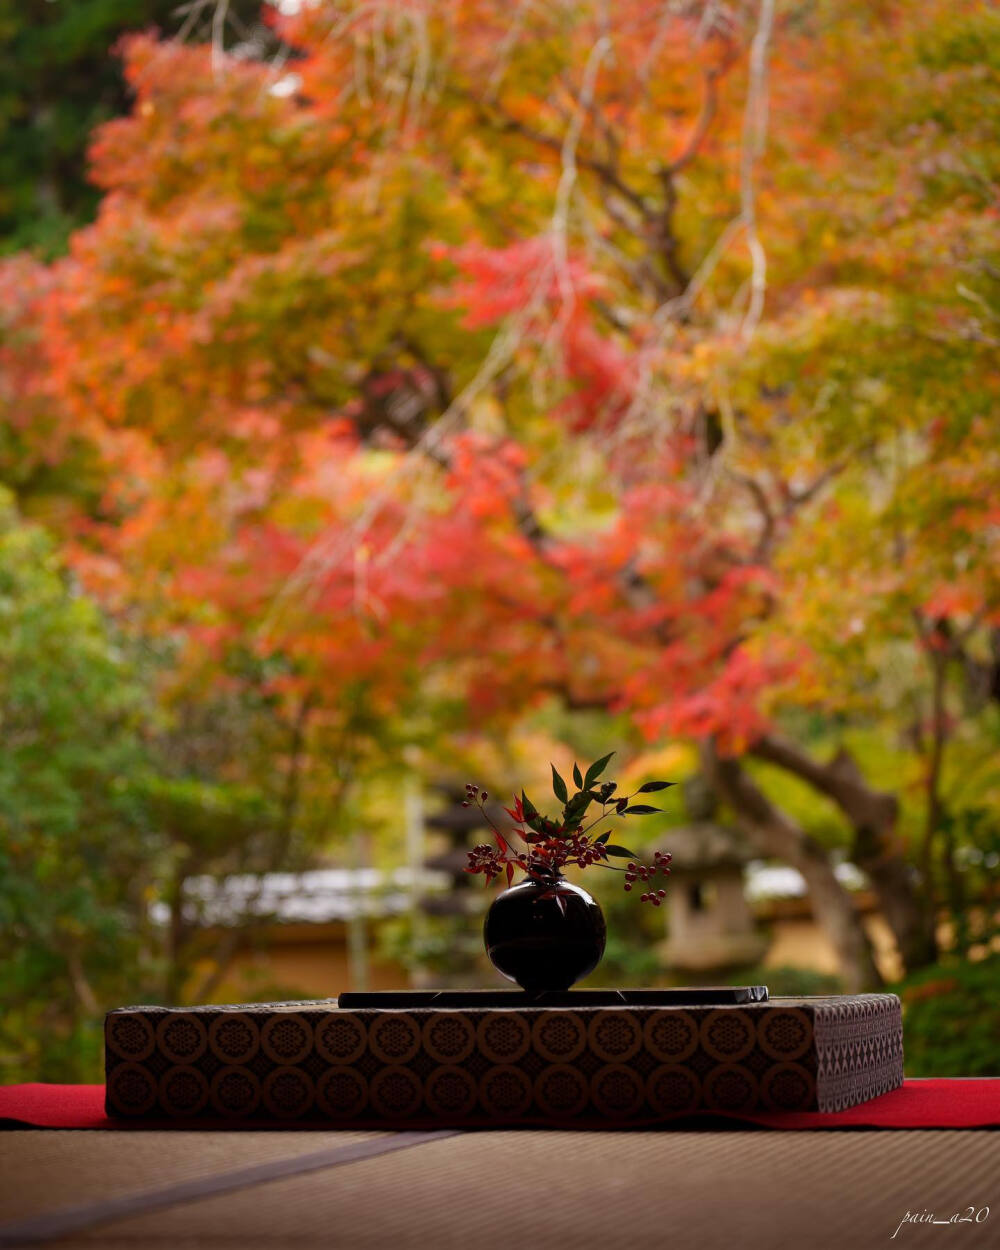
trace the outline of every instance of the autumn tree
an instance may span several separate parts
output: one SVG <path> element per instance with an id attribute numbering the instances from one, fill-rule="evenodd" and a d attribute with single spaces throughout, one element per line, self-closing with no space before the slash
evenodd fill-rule
<path id="1" fill-rule="evenodd" d="M 834 807 L 844 847 L 867 872 L 907 968 L 934 958 L 933 888 L 940 873 L 959 886 L 952 810 L 965 761 L 981 756 L 980 796 L 994 804 L 997 670 L 996 349 L 996 13 L 986 4 L 665 6 L 641 0 L 509 8 L 489 0 L 404 6 L 368 0 L 273 19 L 297 58 L 281 67 L 144 37 L 124 47 L 133 113 L 101 128 L 92 149 L 92 175 L 105 193 L 97 219 L 52 269 L 34 272 L 11 352 L 9 406 L 84 442 L 94 486 L 57 521 L 80 577 L 142 629 L 183 639 L 178 685 L 194 695 L 240 650 L 273 667 L 268 687 L 288 716 L 308 702 L 311 733 L 353 742 L 362 761 L 398 712 L 508 723 L 544 696 L 625 713 L 651 741 L 679 734 L 701 743 L 705 765 L 758 850 L 798 866 L 852 988 L 879 980 L 866 937 L 828 851 L 782 797 L 789 776 Z"/>

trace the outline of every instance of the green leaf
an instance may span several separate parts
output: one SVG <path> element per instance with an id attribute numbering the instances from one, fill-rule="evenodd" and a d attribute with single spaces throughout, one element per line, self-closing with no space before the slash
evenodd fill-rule
<path id="1" fill-rule="evenodd" d="M 552 786 L 554 795 L 561 803 L 566 804 L 568 801 L 568 790 L 565 782 L 554 766 L 550 764 L 552 775 Z"/>
<path id="2" fill-rule="evenodd" d="M 581 791 L 584 787 L 583 778 L 578 763 L 574 762 L 573 771 L 573 777 L 574 783 Z"/>
<path id="3" fill-rule="evenodd" d="M 537 833 L 544 833 L 544 819 L 535 807 L 527 797 L 523 789 L 521 794 L 522 808 L 526 824 Z"/>
<path id="4" fill-rule="evenodd" d="M 608 856 L 632 859 L 638 859 L 636 853 L 623 847 L 615 845 L 606 845 L 605 849 Z"/>
<path id="5" fill-rule="evenodd" d="M 593 783 L 604 771 L 615 752 L 613 751 L 595 762 L 588 768 L 584 782 L 584 788 L 588 789 Z"/>
<path id="6" fill-rule="evenodd" d="M 565 806 L 563 816 L 565 825 L 574 825 L 581 820 L 589 805 L 593 801 L 595 796 L 590 793 L 580 792 L 573 796 Z"/>
<path id="7" fill-rule="evenodd" d="M 610 831 L 606 831 L 595 839 L 597 843 L 602 845 L 606 844 L 610 836 Z"/>
<path id="8" fill-rule="evenodd" d="M 677 784 L 677 783 L 661 781 L 650 781 L 639 787 L 637 793 L 647 793 L 661 791 Z"/>
<path id="9" fill-rule="evenodd" d="M 631 805 L 625 808 L 623 814 L 641 814 L 639 815 L 654 814 L 663 810 L 649 805 L 639 804 Z"/>

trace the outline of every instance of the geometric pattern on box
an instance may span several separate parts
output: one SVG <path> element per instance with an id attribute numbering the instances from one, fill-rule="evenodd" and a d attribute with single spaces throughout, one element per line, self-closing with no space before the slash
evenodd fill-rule
<path id="1" fill-rule="evenodd" d="M 879 1011 L 878 1002 L 892 995 L 864 995 L 853 999 L 851 1011 L 840 1011 L 819 1000 L 814 1009 L 814 1029 L 817 1040 L 817 1086 L 818 1110 L 838 1111 L 875 1097 L 900 1085 L 902 1063 L 902 1027 L 898 1014 Z"/>
<path id="2" fill-rule="evenodd" d="M 465 1009 L 339 1009 L 335 1001 L 180 1008 L 133 1007 L 110 1012 L 106 1019 L 106 1106 L 111 1116 L 327 1121 L 344 1125 L 381 1127 L 417 1125 L 645 1123 L 702 1111 L 841 1110 L 901 1086 L 903 1075 L 901 1007 L 895 994 L 774 999 L 765 1003 L 715 1007 L 605 1007 Z"/>

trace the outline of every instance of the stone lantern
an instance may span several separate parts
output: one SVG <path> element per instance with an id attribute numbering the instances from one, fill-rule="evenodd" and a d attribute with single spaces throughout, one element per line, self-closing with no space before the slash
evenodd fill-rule
<path id="1" fill-rule="evenodd" d="M 455 915 L 466 915 L 476 910 L 479 903 L 479 891 L 473 893 L 472 886 L 477 883 L 465 870 L 468 863 L 467 852 L 476 833 L 481 842 L 488 831 L 482 816 L 477 808 L 464 808 L 460 805 L 466 794 L 441 787 L 445 792 L 448 803 L 441 811 L 425 819 L 425 828 L 440 837 L 445 845 L 423 862 L 426 869 L 448 875 L 449 881 L 447 890 L 421 899 L 421 907 L 427 914 L 440 916 Z"/>
<path id="2" fill-rule="evenodd" d="M 462 807 L 465 791 L 443 784 L 437 787 L 447 802 L 442 809 L 424 820 L 424 825 L 437 843 L 433 853 L 423 860 L 423 868 L 447 878 L 446 888 L 423 896 L 419 902 L 421 940 L 429 952 L 425 965 L 411 970 L 413 988 L 473 988 L 482 984 L 484 956 L 481 932 L 482 916 L 494 892 L 483 889 L 483 878 L 467 874 L 468 851 L 473 843 L 487 841 L 493 835 L 478 806 Z M 504 820 L 502 809 L 491 801 L 488 811 L 495 823 Z"/>
<path id="3" fill-rule="evenodd" d="M 758 964 L 765 954 L 770 941 L 758 932 L 744 890 L 743 869 L 751 857 L 739 832 L 715 821 L 715 800 L 702 779 L 697 778 L 684 788 L 690 823 L 670 830 L 658 848 L 672 855 L 670 884 L 667 891 L 667 939 L 659 949 L 666 966 L 679 971 L 703 973 Z"/>

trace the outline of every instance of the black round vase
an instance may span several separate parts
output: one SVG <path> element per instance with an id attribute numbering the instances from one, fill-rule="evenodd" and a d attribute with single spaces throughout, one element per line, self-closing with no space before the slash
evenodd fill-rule
<path id="1" fill-rule="evenodd" d="M 564 991 L 595 968 L 604 953 L 606 938 L 605 920 L 599 904 L 584 890 L 557 876 L 543 879 L 528 878 L 500 894 L 488 909 L 484 925 L 484 937 L 487 954 L 498 971 L 530 993 Z"/>

